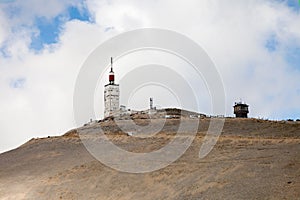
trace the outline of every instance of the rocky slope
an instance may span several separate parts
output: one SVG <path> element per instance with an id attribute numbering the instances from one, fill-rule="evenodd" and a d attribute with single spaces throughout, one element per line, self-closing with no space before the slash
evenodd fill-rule
<path id="1" fill-rule="evenodd" d="M 199 159 L 198 154 L 210 120 L 205 118 L 200 120 L 200 124 L 197 135 L 192 144 L 182 157 L 167 167 L 153 172 L 140 174 L 133 174 L 117 171 L 106 166 L 89 154 L 78 135 L 82 131 L 92 130 L 96 132 L 102 127 L 109 139 L 122 148 L 134 152 L 148 152 L 159 149 L 170 141 L 175 134 L 178 127 L 179 119 L 167 119 L 163 130 L 153 136 L 146 138 L 138 138 L 129 136 L 121 131 L 113 121 L 109 120 L 79 128 L 71 131 L 62 136 L 38 139 L 33 139 L 16 149 L 0 155 L 0 199 L 150 199 L 264 199 L 300 199 L 300 122 L 278 122 L 253 119 L 235 119 L 227 118 L 222 134 L 213 150 L 204 159 Z M 147 119 L 136 118 L 135 122 L 140 125 L 147 125 Z M 155 119 L 153 123 L 159 123 L 161 119 Z"/>

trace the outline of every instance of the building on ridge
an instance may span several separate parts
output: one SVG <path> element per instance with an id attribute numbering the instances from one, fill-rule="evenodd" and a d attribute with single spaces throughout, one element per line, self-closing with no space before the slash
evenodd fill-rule
<path id="1" fill-rule="evenodd" d="M 104 105 L 105 103 L 104 117 L 107 117 L 112 116 L 118 114 L 120 109 L 119 106 L 119 99 L 120 93 L 119 88 L 119 84 L 115 84 L 115 76 L 113 70 L 113 58 L 111 58 L 111 69 L 109 73 L 109 83 L 104 86 Z"/>
<path id="2" fill-rule="evenodd" d="M 249 109 L 249 105 L 246 105 L 248 104 L 242 102 L 242 101 L 238 102 L 235 102 L 235 105 L 233 106 L 234 108 L 234 113 L 237 118 L 248 118 Z"/>

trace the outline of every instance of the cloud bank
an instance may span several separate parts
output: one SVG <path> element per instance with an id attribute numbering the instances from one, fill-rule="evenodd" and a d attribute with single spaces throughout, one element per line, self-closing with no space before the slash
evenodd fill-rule
<path id="1" fill-rule="evenodd" d="M 0 152 L 16 147 L 33 137 L 61 134 L 74 126 L 72 106 L 74 86 L 78 72 L 82 64 L 90 53 L 102 42 L 122 32 L 140 28 L 151 27 L 169 29 L 182 33 L 200 44 L 214 61 L 223 79 L 227 97 L 226 114 L 232 117 L 232 104 L 241 98 L 250 104 L 250 116 L 255 117 L 261 117 L 275 119 L 300 118 L 300 28 L 299 24 L 300 18 L 298 1 L 261 1 L 257 0 L 239 1 L 196 0 L 186 1 L 175 1 L 171 0 L 157 1 L 133 1 L 113 0 L 109 1 L 87 0 L 42 1 L 34 0 L 22 1 L 0 2 L 0 112 Z M 167 103 L 167 99 L 161 103 Z"/>

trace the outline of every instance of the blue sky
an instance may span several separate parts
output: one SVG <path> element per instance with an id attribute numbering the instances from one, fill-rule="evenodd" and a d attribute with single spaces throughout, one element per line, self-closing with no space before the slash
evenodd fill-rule
<path id="1" fill-rule="evenodd" d="M 64 28 L 65 23 L 74 20 L 76 20 L 93 23 L 92 16 L 87 8 L 84 0 L 78 3 L 73 5 L 71 4 L 56 15 L 51 17 L 40 15 L 35 15 L 34 13 L 32 18 L 30 18 L 31 22 L 25 21 L 18 24 L 14 27 L 12 27 L 12 31 L 18 32 L 23 29 L 29 28 L 36 31 L 32 33 L 30 47 L 33 50 L 37 52 L 43 49 L 45 45 L 53 44 L 58 42 L 59 37 Z M 7 16 L 13 21 L 17 20 L 22 17 L 25 12 L 21 5 L 18 4 L 18 1 L 12 0 L 0 0 L 0 7 L 2 5 L 4 9 Z M 2 52 L 4 55 L 3 49 L 5 48 L 5 44 L 2 44 Z"/>
<path id="2" fill-rule="evenodd" d="M 292 46 L 288 46 L 286 50 L 287 54 L 286 52 L 286 59 L 288 63 L 289 63 L 292 68 L 300 71 L 300 45 L 290 45 Z"/>
<path id="3" fill-rule="evenodd" d="M 43 49 L 44 45 L 50 44 L 57 43 L 60 34 L 63 29 L 64 24 L 68 21 L 75 20 L 85 21 L 93 23 L 92 22 L 92 18 L 89 12 L 86 7 L 80 10 L 77 7 L 71 6 L 66 9 L 67 10 L 59 15 L 54 17 L 55 18 L 48 19 L 44 17 L 36 17 L 33 26 L 36 26 L 39 32 L 38 34 L 32 36 L 31 40 L 32 40 L 30 47 L 31 48 L 36 51 Z"/>
<path id="4" fill-rule="evenodd" d="M 290 7 L 294 9 L 295 11 L 299 11 L 300 9 L 299 4 L 299 0 L 285 0 L 284 2 Z"/>
<path id="5" fill-rule="evenodd" d="M 283 51 L 284 53 L 284 58 L 289 64 L 291 68 L 292 69 L 296 70 L 300 70 L 300 44 L 294 44 L 292 38 L 291 40 L 288 44 L 282 45 L 275 34 L 273 34 L 268 38 L 266 39 L 265 43 L 265 47 L 268 51 L 272 53 L 272 52 Z"/>
<path id="6" fill-rule="evenodd" d="M 285 58 L 287 61 L 291 66 L 293 68 L 297 70 L 300 70 L 300 44 L 295 44 L 297 45 L 291 45 L 285 48 L 287 53 L 286 52 Z M 294 12 L 299 13 L 300 9 L 300 5 L 299 0 L 287 0 L 285 3 L 291 8 L 292 8 Z M 276 41 L 274 41 L 275 46 L 276 45 Z M 298 112 L 297 114 L 299 114 Z"/>
<path id="7" fill-rule="evenodd" d="M 63 29 L 64 24 L 68 21 L 74 20 L 78 20 L 83 21 L 92 22 L 91 16 L 87 8 L 80 10 L 76 7 L 72 6 L 70 6 L 65 12 L 51 19 L 48 19 L 44 17 L 36 17 L 34 24 L 37 28 L 39 32 L 37 35 L 33 35 L 31 39 L 32 40 L 30 45 L 30 49 L 31 48 L 37 51 L 43 49 L 44 45 L 50 44 L 57 43 L 60 34 Z"/>
<path id="8" fill-rule="evenodd" d="M 300 70 L 300 43 L 294 43 L 295 39 L 294 38 L 290 38 L 290 40 L 289 44 L 284 46 L 280 42 L 276 33 L 273 33 L 266 39 L 265 46 L 269 52 L 275 52 L 281 50 L 285 51 L 284 56 L 285 60 L 290 64 L 291 68 L 292 68 L 296 70 Z M 274 0 L 285 4 L 292 10 L 292 12 L 299 14 L 300 9 L 300 5 L 299 0 Z"/>
<path id="9" fill-rule="evenodd" d="M 276 35 L 272 34 L 266 41 L 265 46 L 268 50 L 268 51 L 273 52 L 277 50 L 279 45 L 279 42 L 277 38 L 276 39 Z"/>

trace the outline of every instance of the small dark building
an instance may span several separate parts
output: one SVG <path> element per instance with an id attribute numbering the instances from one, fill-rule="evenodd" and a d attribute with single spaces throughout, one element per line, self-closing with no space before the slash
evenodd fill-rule
<path id="1" fill-rule="evenodd" d="M 235 105 L 233 106 L 234 108 L 234 114 L 235 114 L 237 118 L 246 118 L 248 117 L 249 109 L 247 108 L 250 106 L 246 104 L 241 102 L 235 102 Z"/>

